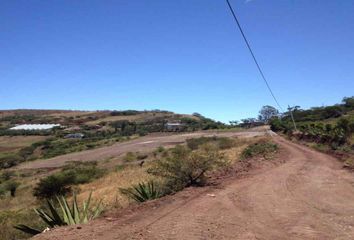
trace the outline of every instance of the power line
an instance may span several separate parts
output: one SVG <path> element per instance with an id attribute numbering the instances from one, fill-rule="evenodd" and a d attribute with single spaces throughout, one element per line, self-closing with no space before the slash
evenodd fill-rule
<path id="1" fill-rule="evenodd" d="M 282 112 L 284 112 L 282 107 L 280 105 L 271 88 L 260 66 L 256 58 L 248 41 L 238 20 L 236 14 L 233 9 L 229 1 L 230 0 L 226 0 L 227 3 L 237 25 L 249 50 L 256 65 L 267 87 L 275 102 Z"/>

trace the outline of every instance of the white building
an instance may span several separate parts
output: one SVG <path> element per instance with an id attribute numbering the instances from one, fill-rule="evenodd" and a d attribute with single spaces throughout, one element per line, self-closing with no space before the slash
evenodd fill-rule
<path id="1" fill-rule="evenodd" d="M 58 124 L 21 124 L 23 125 L 18 125 L 14 127 L 10 128 L 10 130 L 49 130 L 55 127 L 59 127 L 62 125 Z"/>

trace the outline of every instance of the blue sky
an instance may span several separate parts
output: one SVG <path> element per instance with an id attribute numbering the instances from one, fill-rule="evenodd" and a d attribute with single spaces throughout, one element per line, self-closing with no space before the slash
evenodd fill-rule
<path id="1" fill-rule="evenodd" d="M 197 112 L 217 120 L 226 121 L 255 116 L 262 105 L 275 105 L 260 76 L 223 0 L 180 0 L 176 1 L 156 0 L 96 0 L 77 1 L 67 0 L 36 1 L 32 0 L 1 0 L 0 5 L 0 109 L 29 108 L 94 110 L 101 109 L 163 109 L 183 113 Z M 275 94 L 284 109 L 287 105 L 299 105 L 304 108 L 337 103 L 345 96 L 354 96 L 354 1 L 348 0 L 337 1 L 325 0 L 280 0 L 276 1 L 256 0 L 231 0 L 246 34 Z"/>

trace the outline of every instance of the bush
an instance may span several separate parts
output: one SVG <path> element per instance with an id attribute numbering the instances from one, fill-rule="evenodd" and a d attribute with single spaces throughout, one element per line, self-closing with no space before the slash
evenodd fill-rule
<path id="1" fill-rule="evenodd" d="M 233 139 L 225 137 L 218 137 L 215 136 L 211 137 L 203 137 L 187 139 L 187 145 L 190 149 L 194 150 L 198 149 L 201 145 L 208 143 L 212 144 L 216 146 L 221 149 L 227 149 L 233 147 L 235 143 Z"/>
<path id="2" fill-rule="evenodd" d="M 15 197 L 15 194 L 17 189 L 20 184 L 20 183 L 17 182 L 12 180 L 10 180 L 2 184 L 5 191 L 9 191 L 11 196 L 11 197 Z"/>
<path id="3" fill-rule="evenodd" d="M 33 191 L 33 195 L 38 198 L 51 198 L 55 196 L 56 195 L 64 195 L 68 193 L 71 189 L 70 186 L 74 181 L 74 177 L 68 178 L 67 176 L 63 176 L 54 174 L 54 175 L 49 176 L 41 179 L 40 180 L 35 187 Z"/>
<path id="4" fill-rule="evenodd" d="M 147 158 L 148 156 L 148 154 L 144 153 L 137 153 L 136 159 L 137 158 L 139 160 L 143 160 Z"/>
<path id="5" fill-rule="evenodd" d="M 155 162 L 154 166 L 147 170 L 149 173 L 155 176 L 162 177 L 165 181 L 165 186 L 164 193 L 168 193 L 181 190 L 185 187 L 192 186 L 200 186 L 206 184 L 206 174 L 218 167 L 225 166 L 227 162 L 222 154 L 220 153 L 215 145 L 208 144 L 201 146 L 197 151 L 192 151 L 188 147 L 180 145 L 171 150 L 171 154 L 165 158 L 160 159 Z"/>
<path id="6" fill-rule="evenodd" d="M 241 155 L 243 159 L 249 158 L 262 155 L 264 158 L 268 158 L 268 156 L 277 151 L 278 147 L 278 145 L 270 142 L 259 142 L 249 146 L 245 149 L 243 151 Z"/>
<path id="7" fill-rule="evenodd" d="M 12 167 L 17 165 L 23 161 L 23 160 L 20 156 L 16 155 L 9 155 L 1 157 L 0 158 L 0 169 L 4 169 Z"/>
<path id="8" fill-rule="evenodd" d="M 127 152 L 123 159 L 125 162 L 131 162 L 136 160 L 137 158 L 137 156 L 132 152 Z"/>
<path id="9" fill-rule="evenodd" d="M 159 146 L 156 151 L 160 153 L 164 152 L 165 150 L 166 149 L 162 146 Z"/>
<path id="10" fill-rule="evenodd" d="M 104 170 L 97 168 L 96 163 L 94 162 L 85 163 L 79 162 L 74 162 L 65 166 L 62 171 L 41 179 L 37 184 L 34 190 L 33 195 L 39 198 L 51 198 L 56 195 L 64 195 L 70 192 L 72 185 L 87 183 L 99 178 L 104 175 Z"/>
<path id="11" fill-rule="evenodd" d="M 73 162 L 66 165 L 61 172 L 60 175 L 66 176 L 70 179 L 73 175 L 73 183 L 74 185 L 87 183 L 99 178 L 103 176 L 105 171 L 103 169 L 99 169 L 96 162 Z"/>
<path id="12" fill-rule="evenodd" d="M 14 174 L 12 171 L 6 171 L 4 170 L 0 175 L 0 183 L 2 183 L 4 181 L 10 180 Z"/>

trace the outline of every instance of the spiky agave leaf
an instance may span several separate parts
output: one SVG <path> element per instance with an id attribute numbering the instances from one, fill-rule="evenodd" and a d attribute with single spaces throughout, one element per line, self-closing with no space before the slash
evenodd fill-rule
<path id="1" fill-rule="evenodd" d="M 41 209 L 34 209 L 37 215 L 51 228 L 58 226 L 67 225 L 72 225 L 76 224 L 85 223 L 97 217 L 101 213 L 103 209 L 102 204 L 102 200 L 96 205 L 95 209 L 91 210 L 90 206 L 92 191 L 87 200 L 83 202 L 83 208 L 81 212 L 77 201 L 75 192 L 71 209 L 65 197 L 61 196 L 57 196 L 56 198 L 59 205 L 59 209 L 55 209 L 53 202 L 49 200 L 47 200 L 49 211 L 48 213 Z M 14 228 L 33 235 L 40 233 L 42 232 L 38 230 L 25 225 L 18 225 L 13 227 Z M 58 212 L 61 211 L 61 214 Z"/>
<path id="2" fill-rule="evenodd" d="M 71 210 L 64 196 L 59 196 L 58 195 L 57 200 L 61 209 L 64 220 L 64 222 L 68 225 L 74 225 L 75 223 Z"/>
<path id="3" fill-rule="evenodd" d="M 55 225 L 55 220 L 48 214 L 42 210 L 40 209 L 34 209 L 35 213 L 49 226 L 53 228 Z"/>
<path id="4" fill-rule="evenodd" d="M 102 202 L 102 198 L 98 203 L 95 209 L 95 211 L 94 209 L 90 217 L 89 216 L 89 220 L 91 220 L 97 217 L 102 213 L 103 209 Z"/>
<path id="5" fill-rule="evenodd" d="M 89 208 L 92 194 L 92 192 L 90 192 L 88 199 L 83 202 L 83 217 L 82 219 L 83 223 L 87 223 L 89 221 L 88 216 L 89 212 Z"/>
<path id="6" fill-rule="evenodd" d="M 155 187 L 155 183 L 152 181 L 146 182 L 148 183 L 143 182 L 126 189 L 122 188 L 120 188 L 120 192 L 125 195 L 131 198 L 137 202 L 146 202 L 144 201 L 155 199 L 161 196 L 161 192 Z"/>
<path id="7" fill-rule="evenodd" d="M 77 202 L 77 197 L 75 192 L 74 195 L 72 206 L 72 211 L 73 219 L 76 224 L 81 223 L 80 214 L 80 213 Z"/>
<path id="8" fill-rule="evenodd" d="M 34 235 L 42 233 L 41 232 L 41 231 L 30 227 L 22 224 L 21 224 L 14 226 L 14 228 L 26 233 L 27 233 L 34 236 Z"/>
<path id="9" fill-rule="evenodd" d="M 53 222 L 54 220 L 55 225 L 59 226 L 66 225 L 62 218 L 59 214 L 57 209 L 54 206 L 53 202 L 51 200 L 47 200 L 47 204 L 52 216 Z"/>

